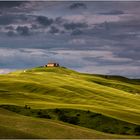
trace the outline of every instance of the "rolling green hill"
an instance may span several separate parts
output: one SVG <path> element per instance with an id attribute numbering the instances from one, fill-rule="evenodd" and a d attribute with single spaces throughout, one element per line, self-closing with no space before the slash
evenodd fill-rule
<path id="1" fill-rule="evenodd" d="M 93 130 L 82 127 L 77 126 L 60 122 L 61 121 L 54 121 L 46 119 L 41 119 L 30 117 L 23 116 L 10 112 L 6 110 L 0 109 L 0 132 L 0 138 L 43 138 L 84 138 L 82 139 L 91 138 L 127 138 L 127 136 L 123 136 L 111 134 L 107 134 Z M 139 138 L 136 136 L 129 136 L 129 138 Z"/>
<path id="2" fill-rule="evenodd" d="M 124 77 L 118 76 L 96 75 L 79 73 L 75 71 L 62 67 L 52 67 L 54 68 L 46 67 L 40 67 L 31 69 L 17 71 L 4 75 L 0 75 L 0 105 L 6 105 L 10 106 L 14 105 L 18 107 L 24 107 L 26 104 L 32 108 L 29 110 L 36 109 L 57 109 L 55 108 L 64 109 L 68 109 L 88 111 L 92 112 L 96 114 L 100 114 L 106 118 L 111 118 L 115 120 L 120 121 L 134 125 L 138 126 L 137 129 L 139 135 L 140 117 L 140 80 L 130 79 Z M 0 133 L 0 138 L 19 138 L 19 135 L 24 138 L 28 137 L 29 138 L 130 138 L 135 137 L 139 138 L 139 136 L 121 135 L 112 134 L 100 132 L 92 129 L 87 129 L 92 127 L 85 128 L 87 125 L 80 125 L 84 127 L 81 127 L 76 125 L 72 125 L 67 122 L 63 123 L 59 120 L 51 119 L 38 118 L 33 115 L 28 116 L 22 116 L 27 114 L 18 115 L 16 111 L 12 112 L 5 109 L 1 109 L 0 118 L 0 132 L 5 128 L 9 135 L 5 135 L 5 132 Z M 41 127 L 37 129 L 32 125 L 35 123 L 45 123 L 46 125 L 41 125 Z M 27 121 L 30 125 L 26 126 L 22 124 L 24 123 L 27 124 Z M 14 122 L 18 123 L 17 125 L 13 127 Z M 40 134 L 35 133 L 40 129 Z M 52 127 L 47 127 L 50 123 Z M 20 125 L 17 121 L 22 122 Z M 81 117 L 80 121 L 84 120 Z M 104 125 L 104 127 L 110 127 L 105 125 Z M 132 127 L 133 130 L 136 127 Z M 54 136 L 53 135 L 54 132 L 56 132 Z M 7 113 L 12 115 L 7 115 Z M 50 131 L 52 133 L 49 135 Z M 63 128 L 62 127 L 60 124 L 62 124 Z"/>

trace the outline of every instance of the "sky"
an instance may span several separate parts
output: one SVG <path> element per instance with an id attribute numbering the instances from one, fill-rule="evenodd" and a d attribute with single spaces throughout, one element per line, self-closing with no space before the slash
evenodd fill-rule
<path id="1" fill-rule="evenodd" d="M 120 75 L 132 78 L 140 78 L 140 6 L 140 2 L 124 1 L 107 2 L 107 1 L 98 2 L 70 1 L 57 2 L 45 1 L 15 1 L 5 2 L 0 1 L 0 73 L 7 73 L 19 69 L 24 69 L 44 65 L 50 61 L 58 62 L 61 65 L 80 72 L 100 74 Z"/>

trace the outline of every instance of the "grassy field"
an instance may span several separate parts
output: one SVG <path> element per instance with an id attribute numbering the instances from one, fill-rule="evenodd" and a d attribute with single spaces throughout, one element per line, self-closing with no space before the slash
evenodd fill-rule
<path id="1" fill-rule="evenodd" d="M 33 69 L 17 71 L 9 74 L 4 75 L 0 75 L 0 105 L 12 105 L 23 106 L 27 105 L 34 109 L 48 109 L 63 108 L 84 110 L 86 111 L 88 110 L 92 112 L 101 114 L 105 116 L 133 124 L 140 125 L 140 80 L 130 79 L 118 76 L 105 76 L 99 75 L 85 74 L 79 73 L 69 69 L 60 67 L 55 68 L 47 68 L 39 67 Z M 54 138 L 105 138 L 103 135 L 106 135 L 106 138 L 108 137 L 121 138 L 119 137 L 131 138 L 131 136 L 123 136 L 112 134 L 106 134 L 92 130 L 86 128 L 63 123 L 62 122 L 64 130 L 60 132 L 61 129 L 57 128 L 55 123 L 60 124 L 62 123 L 60 121 L 46 120 L 39 118 L 27 117 L 19 115 L 17 118 L 22 120 L 22 117 L 29 121 L 33 120 L 33 122 L 40 121 L 46 122 L 46 126 L 41 127 L 41 134 L 35 136 L 37 130 L 33 126 L 32 131 L 22 131 L 24 130 L 28 130 L 28 128 L 24 128 L 25 126 L 14 127 L 1 119 L 0 127 L 0 131 L 3 130 L 3 127 L 6 128 L 9 133 L 7 137 L 14 136 L 15 132 L 18 131 L 19 135 L 22 136 L 34 138 L 34 137 L 49 138 L 53 138 L 53 134 L 51 137 L 48 133 L 43 134 L 42 130 L 46 129 L 52 133 L 53 133 L 58 129 L 59 133 L 56 133 Z M 6 111 L 2 109 L 0 114 L 6 119 L 5 114 Z M 54 124 L 51 129 L 46 127 L 48 123 Z M 11 119 L 13 119 L 12 124 L 16 120 L 16 116 Z M 81 133 L 73 133 L 77 131 L 85 131 Z M 0 137 L 5 137 L 4 133 L 0 133 L 1 135 Z M 7 116 L 7 120 L 11 117 Z M 23 123 L 25 123 L 25 120 L 23 119 Z M 69 132 L 71 129 L 71 135 Z M 15 114 L 13 112 L 13 117 Z M 32 127 L 32 125 L 27 127 Z"/>
<path id="2" fill-rule="evenodd" d="M 65 109 L 61 108 L 49 109 L 32 109 L 28 106 L 27 105 L 23 107 L 19 106 L 11 105 L 1 105 L 0 107 L 4 109 L 6 109 L 10 111 L 15 112 L 22 115 L 35 117 L 38 118 L 42 118 L 54 120 L 62 121 L 67 123 L 85 127 L 88 128 L 89 128 L 102 132 L 114 134 L 133 135 L 140 135 L 140 125 L 137 125 L 123 121 L 118 120 L 101 114 L 92 112 L 88 110 L 87 111 L 75 109 Z"/>

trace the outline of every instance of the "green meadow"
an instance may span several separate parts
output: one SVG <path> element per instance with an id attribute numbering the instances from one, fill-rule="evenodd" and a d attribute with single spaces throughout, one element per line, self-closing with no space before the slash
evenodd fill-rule
<path id="1" fill-rule="evenodd" d="M 140 80 L 124 78 L 126 77 L 116 76 L 100 75 L 79 73 L 75 71 L 62 67 L 38 67 L 36 68 L 16 71 L 5 75 L 0 75 L 0 138 L 140 138 Z"/>

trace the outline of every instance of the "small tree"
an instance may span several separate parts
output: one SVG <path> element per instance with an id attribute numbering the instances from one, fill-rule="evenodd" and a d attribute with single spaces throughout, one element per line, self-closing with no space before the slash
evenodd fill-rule
<path id="1" fill-rule="evenodd" d="M 24 105 L 26 106 L 23 108 L 28 109 L 28 105 Z"/>

